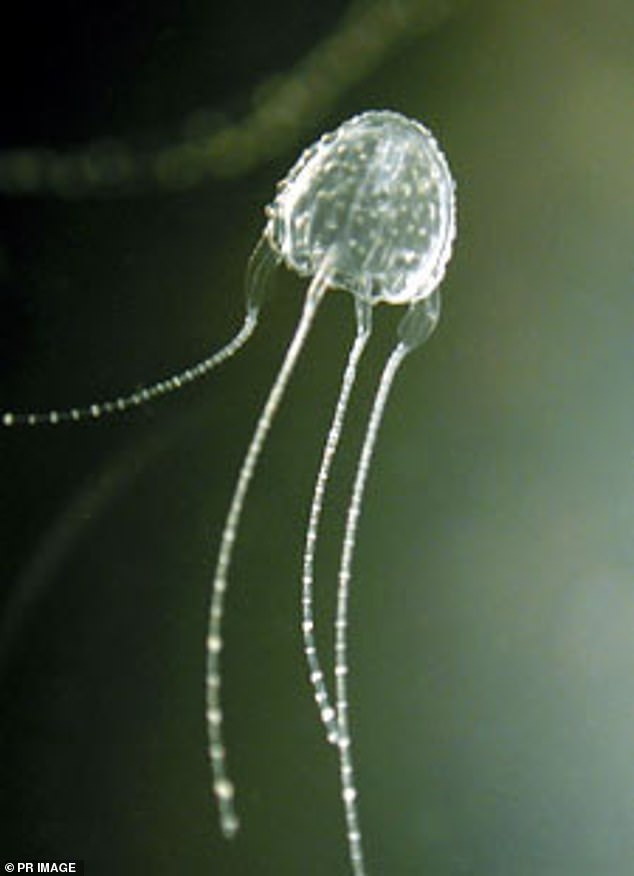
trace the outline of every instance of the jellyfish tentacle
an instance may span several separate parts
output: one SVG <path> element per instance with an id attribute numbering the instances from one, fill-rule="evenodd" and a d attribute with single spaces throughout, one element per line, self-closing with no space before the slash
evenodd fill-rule
<path id="1" fill-rule="evenodd" d="M 441 292 L 436 288 L 430 295 L 423 299 L 410 304 L 407 311 L 398 325 L 398 338 L 410 351 L 422 345 L 431 335 L 439 322 L 441 310 Z"/>
<path id="2" fill-rule="evenodd" d="M 363 497 L 378 434 L 394 379 L 405 357 L 415 348 L 424 343 L 433 331 L 439 321 L 441 297 L 436 289 L 430 296 L 411 305 L 398 328 L 399 340 L 385 364 L 374 399 L 359 458 L 347 514 L 339 572 L 335 629 L 335 666 L 336 712 L 338 733 L 337 740 L 340 768 L 340 787 L 346 820 L 349 855 L 354 876 L 365 876 L 365 869 L 357 797 L 357 791 L 351 745 L 347 675 L 349 671 L 348 654 L 348 612 L 352 567 Z"/>
<path id="3" fill-rule="evenodd" d="M 245 277 L 245 291 L 247 316 L 251 313 L 253 320 L 257 319 L 269 287 L 269 282 L 273 271 L 281 261 L 279 254 L 272 249 L 266 235 L 262 233 L 249 259 Z"/>
<path id="4" fill-rule="evenodd" d="M 213 580 L 208 622 L 206 687 L 207 709 L 208 752 L 212 769 L 213 789 L 219 812 L 221 830 L 227 839 L 233 837 L 240 827 L 234 804 L 234 787 L 227 770 L 227 760 L 222 731 L 223 713 L 221 698 L 220 654 L 223 644 L 222 626 L 226 590 L 234 546 L 248 489 L 267 436 L 311 326 L 319 304 L 327 290 L 329 261 L 327 257 L 310 284 L 301 316 L 279 371 L 260 416 L 239 473 L 224 527 Z"/>
<path id="5" fill-rule="evenodd" d="M 257 320 L 253 313 L 247 313 L 241 328 L 229 342 L 218 351 L 183 370 L 169 377 L 138 389 L 131 393 L 108 400 L 96 402 L 83 406 L 57 410 L 26 412 L 17 412 L 7 411 L 0 414 L 0 422 L 4 427 L 23 426 L 57 425 L 65 423 L 99 419 L 105 416 L 122 413 L 178 390 L 202 377 L 233 356 L 249 340 L 257 324 Z"/>
<path id="6" fill-rule="evenodd" d="M 315 632 L 314 603 L 314 575 L 315 553 L 325 492 L 329 481 L 332 464 L 337 451 L 351 395 L 356 379 L 359 363 L 367 345 L 371 333 L 372 305 L 366 300 L 358 299 L 356 303 L 357 333 L 349 354 L 341 384 L 337 402 L 324 447 L 313 494 L 305 540 L 302 583 L 302 628 L 305 658 L 307 663 L 309 678 L 329 743 L 336 744 L 338 736 L 337 720 L 319 656 Z"/>
<path id="7" fill-rule="evenodd" d="M 348 506 L 339 573 L 335 627 L 335 664 L 336 710 L 338 732 L 337 741 L 340 765 L 340 786 L 346 820 L 349 855 L 354 876 L 364 876 L 365 870 L 357 798 L 357 790 L 351 746 L 347 676 L 349 671 L 348 656 L 348 610 L 352 569 L 359 520 L 364 492 L 378 434 L 389 395 L 396 375 L 406 355 L 426 340 L 436 327 L 440 313 L 440 293 L 436 290 L 429 297 L 410 306 L 398 329 L 399 341 L 390 355 L 383 370 L 373 403 L 358 463 L 350 501 Z"/>
<path id="8" fill-rule="evenodd" d="M 3 427 L 53 425 L 99 419 L 105 416 L 122 413 L 150 402 L 176 391 L 206 375 L 236 354 L 250 339 L 257 325 L 259 314 L 268 286 L 268 280 L 279 259 L 264 242 L 262 237 L 256 246 L 248 264 L 245 281 L 246 311 L 243 323 L 240 329 L 224 346 L 209 356 L 173 375 L 138 389 L 128 394 L 82 406 L 45 411 L 19 412 L 6 411 L 0 413 L 0 422 Z"/>

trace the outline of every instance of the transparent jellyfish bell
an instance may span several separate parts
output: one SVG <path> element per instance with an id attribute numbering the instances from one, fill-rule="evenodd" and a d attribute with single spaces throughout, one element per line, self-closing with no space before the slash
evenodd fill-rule
<path id="1" fill-rule="evenodd" d="M 383 302 L 395 304 L 412 303 L 428 297 L 442 280 L 455 234 L 455 202 L 453 181 L 446 161 L 430 132 L 421 124 L 392 111 L 369 111 L 350 119 L 306 150 L 279 185 L 277 197 L 267 209 L 268 220 L 264 234 L 271 248 L 293 270 L 304 276 L 315 276 L 328 254 L 327 281 L 330 287 L 344 289 L 372 303 Z"/>

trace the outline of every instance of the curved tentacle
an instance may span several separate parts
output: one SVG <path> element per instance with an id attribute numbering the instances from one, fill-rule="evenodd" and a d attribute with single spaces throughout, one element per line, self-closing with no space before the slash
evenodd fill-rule
<path id="1" fill-rule="evenodd" d="M 235 355 L 251 337 L 256 327 L 269 276 L 279 259 L 270 249 L 263 236 L 258 243 L 249 261 L 246 278 L 246 312 L 243 325 L 230 341 L 217 351 L 193 365 L 171 376 L 110 400 L 98 401 L 82 406 L 38 412 L 17 412 L 7 411 L 0 414 L 0 422 L 4 427 L 52 425 L 98 419 L 108 415 L 122 413 L 150 402 L 180 389 L 204 376 Z"/>
<path id="2" fill-rule="evenodd" d="M 335 681 L 336 689 L 337 741 L 340 765 L 340 786 L 346 819 L 349 854 L 354 876 L 364 876 L 365 872 L 361 830 L 358 811 L 356 784 L 351 746 L 347 676 L 349 669 L 347 651 L 348 608 L 352 565 L 362 501 L 373 452 L 388 396 L 396 373 L 409 349 L 401 341 L 392 352 L 385 366 L 375 397 L 358 463 L 352 494 L 348 509 L 339 575 L 335 632 Z"/>
<path id="3" fill-rule="evenodd" d="M 326 258 L 322 267 L 311 281 L 303 311 L 277 377 L 272 387 L 259 419 L 239 473 L 223 532 L 213 582 L 208 624 L 206 688 L 207 706 L 206 711 L 210 760 L 212 769 L 213 789 L 219 811 L 221 829 L 227 838 L 234 836 L 240 826 L 234 804 L 234 786 L 228 774 L 222 728 L 223 714 L 221 698 L 220 654 L 223 644 L 222 628 L 225 598 L 234 546 L 248 489 L 267 436 L 312 323 L 318 306 L 327 288 L 327 274 L 328 262 Z"/>
<path id="4" fill-rule="evenodd" d="M 430 297 L 411 305 L 399 326 L 399 341 L 390 355 L 383 370 L 373 403 L 358 463 L 347 515 L 339 573 L 335 633 L 335 663 L 336 709 L 338 733 L 337 740 L 340 768 L 340 787 L 346 820 L 349 855 L 354 876 L 366 876 L 357 799 L 357 790 L 351 746 L 347 676 L 349 671 L 348 656 L 348 610 L 352 567 L 363 497 L 378 433 L 392 385 L 399 368 L 407 354 L 426 340 L 434 330 L 440 316 L 440 293 L 436 290 Z"/>
<path id="5" fill-rule="evenodd" d="M 372 305 L 367 301 L 358 301 L 356 309 L 357 317 L 357 333 L 348 357 L 335 409 L 326 440 L 314 489 L 306 534 L 303 561 L 302 592 L 302 629 L 304 644 L 304 652 L 308 668 L 309 678 L 329 742 L 336 744 L 338 735 L 336 716 L 330 697 L 319 657 L 315 632 L 313 591 L 315 554 L 325 491 L 329 480 L 332 464 L 337 451 L 347 411 L 349 401 L 356 379 L 358 367 L 371 333 Z"/>

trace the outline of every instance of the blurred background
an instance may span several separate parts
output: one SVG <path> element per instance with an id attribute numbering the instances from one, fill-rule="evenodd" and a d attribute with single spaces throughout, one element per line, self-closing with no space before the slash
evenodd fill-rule
<path id="1" fill-rule="evenodd" d="M 506 2 L 309 2 L 138 4 L 112 2 L 13 8 L 2 25 L 0 344 L 3 409 L 49 409 L 111 396 L 178 370 L 224 343 L 243 319 L 243 273 L 276 185 L 303 147 L 359 110 L 390 107 L 425 122 L 439 138 L 458 183 L 459 235 L 443 289 L 444 312 L 437 333 L 402 368 L 382 428 L 361 522 L 351 604 L 352 718 L 369 872 L 413 876 L 630 876 L 634 871 L 634 545 L 633 410 L 634 327 L 634 8 L 629 0 Z M 86 859 L 86 873 L 235 876 L 348 874 L 335 754 L 325 743 L 305 676 L 299 625 L 299 568 L 312 486 L 354 323 L 352 300 L 342 292 L 327 297 L 270 439 L 248 500 L 228 600 L 224 671 L 230 760 L 244 828 L 232 844 L 221 840 L 209 791 L 203 706 L 204 640 L 210 580 L 227 504 L 251 432 L 301 308 L 305 283 L 280 269 L 258 331 L 246 350 L 205 382 L 129 416 L 84 426 L 13 430 L 0 434 L 3 623 L 0 629 L 2 856 Z M 401 314 L 382 308 L 329 493 L 317 565 L 318 613 L 327 649 L 345 507 L 371 396 Z"/>

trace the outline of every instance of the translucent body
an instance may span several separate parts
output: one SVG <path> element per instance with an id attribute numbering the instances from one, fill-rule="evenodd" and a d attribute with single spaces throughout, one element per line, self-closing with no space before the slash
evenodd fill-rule
<path id="1" fill-rule="evenodd" d="M 391 111 L 373 111 L 356 116 L 306 150 L 282 182 L 277 197 L 267 211 L 269 218 L 265 233 L 273 249 L 280 254 L 289 267 L 306 276 L 314 276 L 327 252 L 330 256 L 329 284 L 367 299 L 398 304 L 424 299 L 438 286 L 450 255 L 455 229 L 452 179 L 446 162 L 431 134 L 420 124 Z"/>
<path id="2" fill-rule="evenodd" d="M 230 838 L 238 829 L 234 785 L 229 776 L 223 732 L 220 661 L 225 598 L 244 503 L 264 443 L 321 300 L 329 287 L 347 289 L 356 299 L 357 334 L 349 356 L 315 484 L 305 542 L 302 581 L 302 628 L 309 678 L 327 738 L 338 750 L 341 798 L 346 820 L 349 859 L 354 876 L 366 876 L 352 748 L 348 692 L 348 605 L 357 532 L 367 478 L 381 422 L 396 373 L 407 354 L 430 336 L 438 321 L 441 306 L 438 285 L 443 276 L 455 233 L 454 185 L 446 162 L 430 133 L 418 123 L 390 111 L 372 111 L 353 118 L 306 150 L 279 186 L 277 197 L 267 209 L 268 220 L 263 237 L 271 252 L 300 274 L 312 277 L 302 315 L 257 424 L 238 477 L 223 532 L 213 585 L 209 619 L 207 677 L 207 712 L 213 783 L 223 831 Z M 339 571 L 335 629 L 334 702 L 321 663 L 316 642 L 313 603 L 314 563 L 324 497 L 360 361 L 370 335 L 372 307 L 379 302 L 409 305 L 398 329 L 398 340 L 384 367 L 368 422 L 347 513 Z M 261 245 L 259 258 L 264 258 L 268 248 Z"/>

